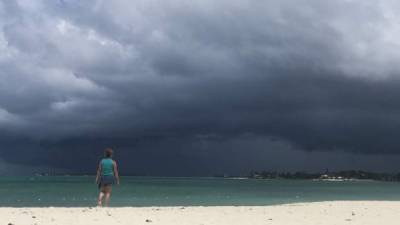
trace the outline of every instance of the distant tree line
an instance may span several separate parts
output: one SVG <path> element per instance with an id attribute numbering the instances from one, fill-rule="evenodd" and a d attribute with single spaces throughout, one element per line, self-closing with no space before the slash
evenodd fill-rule
<path id="1" fill-rule="evenodd" d="M 353 179 L 364 180 L 368 180 L 391 181 L 400 181 L 400 173 L 381 173 L 371 172 L 359 170 L 348 170 L 344 171 L 331 172 L 327 171 L 324 173 L 295 172 L 287 172 L 265 171 L 260 172 L 256 171 L 251 171 L 248 178 L 259 179 L 345 179 L 349 180 Z"/>

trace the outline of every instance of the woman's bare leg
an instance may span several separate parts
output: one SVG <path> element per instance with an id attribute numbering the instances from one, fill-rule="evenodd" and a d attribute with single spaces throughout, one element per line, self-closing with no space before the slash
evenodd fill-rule
<path id="1" fill-rule="evenodd" d="M 110 198 L 111 193 L 106 193 L 105 196 L 105 205 L 108 207 L 109 206 Z"/>
<path id="2" fill-rule="evenodd" d="M 109 205 L 112 188 L 111 185 L 109 185 L 105 187 L 105 204 L 108 208 Z"/>
<path id="3" fill-rule="evenodd" d="M 98 207 L 102 207 L 102 200 L 104 196 L 104 193 L 102 189 L 99 194 L 97 205 Z"/>

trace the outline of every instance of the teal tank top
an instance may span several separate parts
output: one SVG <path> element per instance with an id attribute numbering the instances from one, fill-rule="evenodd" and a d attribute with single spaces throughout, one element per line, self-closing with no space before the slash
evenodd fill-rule
<path id="1" fill-rule="evenodd" d="M 106 176 L 110 175 L 114 175 L 113 164 L 113 160 L 109 158 L 106 158 L 101 160 L 101 175 Z"/>

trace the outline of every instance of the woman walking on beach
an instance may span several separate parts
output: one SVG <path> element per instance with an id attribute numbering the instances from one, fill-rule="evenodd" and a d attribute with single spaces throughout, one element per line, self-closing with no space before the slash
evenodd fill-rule
<path id="1" fill-rule="evenodd" d="M 100 162 L 98 166 L 96 178 L 96 183 L 97 183 L 100 190 L 100 193 L 99 193 L 97 205 L 100 207 L 102 206 L 103 199 L 105 196 L 105 206 L 108 206 L 109 204 L 112 188 L 112 184 L 116 183 L 115 182 L 119 185 L 119 176 L 118 171 L 117 164 L 112 158 L 113 154 L 113 150 L 111 148 L 107 148 L 104 152 L 104 157 Z"/>

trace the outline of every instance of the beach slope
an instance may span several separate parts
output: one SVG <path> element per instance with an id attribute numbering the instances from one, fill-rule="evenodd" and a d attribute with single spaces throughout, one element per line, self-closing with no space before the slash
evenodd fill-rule
<path id="1" fill-rule="evenodd" d="M 112 208 L 12 208 L 0 208 L 0 218 L 1 224 L 7 224 L 22 225 L 26 224 L 47 225 L 90 225 L 94 224 L 121 225 L 137 225 L 141 224 L 156 225 L 264 225 L 272 224 L 277 225 L 308 225 L 312 224 L 327 225 L 353 224 L 356 225 L 375 225 L 379 224 L 392 225 L 398 225 L 400 216 L 400 202 L 374 201 L 337 201 L 331 202 L 303 203 L 272 206 L 244 206 L 236 207 L 232 206 L 216 207 L 134 207 Z"/>

